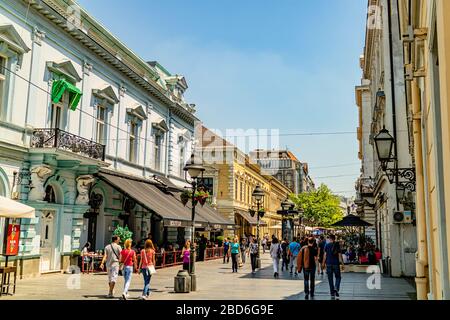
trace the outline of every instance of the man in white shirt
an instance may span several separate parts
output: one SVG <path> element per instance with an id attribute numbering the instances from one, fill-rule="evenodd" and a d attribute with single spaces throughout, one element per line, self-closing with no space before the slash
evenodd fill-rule
<path id="1" fill-rule="evenodd" d="M 119 244 L 120 242 L 120 237 L 113 235 L 111 244 L 107 245 L 104 250 L 104 255 L 100 267 L 103 271 L 105 262 L 106 260 L 106 266 L 108 274 L 109 290 L 108 298 L 113 298 L 113 292 L 114 288 L 119 272 L 120 252 L 121 254 L 122 249 Z"/>

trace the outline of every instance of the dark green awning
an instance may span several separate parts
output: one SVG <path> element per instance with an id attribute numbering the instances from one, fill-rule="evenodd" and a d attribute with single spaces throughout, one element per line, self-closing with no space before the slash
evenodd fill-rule
<path id="1" fill-rule="evenodd" d="M 73 112 L 77 107 L 83 93 L 75 86 L 64 79 L 54 80 L 52 87 L 51 98 L 54 103 L 58 103 L 61 99 L 66 89 L 69 93 L 70 97 L 69 103 L 69 107 Z"/>

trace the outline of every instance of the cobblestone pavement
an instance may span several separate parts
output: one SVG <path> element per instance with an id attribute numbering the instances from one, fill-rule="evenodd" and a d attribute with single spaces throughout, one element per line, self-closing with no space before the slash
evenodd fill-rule
<path id="1" fill-rule="evenodd" d="M 197 291 L 189 293 L 174 293 L 174 278 L 181 266 L 157 270 L 151 281 L 151 300 L 197 300 L 214 299 L 223 300 L 227 299 L 236 300 L 304 300 L 303 277 L 292 276 L 287 272 L 280 272 L 279 279 L 274 279 L 270 257 L 266 253 L 262 258 L 262 269 L 252 276 L 249 261 L 236 273 L 231 272 L 231 263 L 225 264 L 220 260 L 196 263 L 197 285 Z M 3 296 L 0 300 L 19 299 L 42 300 L 72 300 L 105 299 L 108 291 L 107 277 L 104 273 L 92 274 L 73 275 L 65 274 L 51 274 L 29 279 L 18 280 L 16 294 L 12 296 Z M 374 300 L 393 299 L 398 300 L 411 299 L 415 291 L 414 287 L 403 279 L 381 278 L 381 290 L 369 290 L 366 284 L 369 274 L 344 273 L 341 288 L 341 300 L 357 299 L 366 300 Z M 316 278 L 316 300 L 330 299 L 326 275 Z M 136 299 L 141 295 L 143 284 L 142 276 L 134 273 L 130 289 L 130 299 Z M 119 277 L 115 292 L 116 300 L 121 296 L 123 285 L 123 278 Z"/>

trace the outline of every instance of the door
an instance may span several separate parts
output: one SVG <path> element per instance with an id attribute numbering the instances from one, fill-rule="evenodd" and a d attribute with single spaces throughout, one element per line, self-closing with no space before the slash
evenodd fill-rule
<path id="1" fill-rule="evenodd" d="M 54 259 L 55 243 L 56 242 L 53 240 L 54 232 L 55 211 L 43 211 L 41 217 L 41 228 L 40 251 L 41 256 L 40 267 L 40 273 L 51 271 L 53 270 Z"/>

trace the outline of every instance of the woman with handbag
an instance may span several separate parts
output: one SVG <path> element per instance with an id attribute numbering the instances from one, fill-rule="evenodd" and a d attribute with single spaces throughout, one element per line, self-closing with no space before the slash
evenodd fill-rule
<path id="1" fill-rule="evenodd" d="M 121 267 L 123 268 L 123 274 L 125 282 L 124 285 L 124 290 L 122 296 L 125 301 L 129 297 L 128 292 L 131 282 L 132 274 L 134 270 L 137 270 L 137 261 L 135 251 L 131 249 L 132 241 L 131 239 L 127 239 L 124 244 L 125 249 L 121 251 L 120 258 L 120 262 L 122 263 Z"/>
<path id="2" fill-rule="evenodd" d="M 275 236 L 272 241 L 272 244 L 270 248 L 270 253 L 273 263 L 274 274 L 274 278 L 278 278 L 279 276 L 278 270 L 279 268 L 279 263 L 281 256 L 282 252 L 281 247 L 277 238 Z"/>
<path id="3" fill-rule="evenodd" d="M 143 276 L 144 280 L 144 287 L 143 292 L 141 298 L 143 300 L 147 300 L 150 295 L 150 284 L 151 276 L 156 273 L 155 264 L 155 251 L 153 243 L 151 240 L 146 240 L 144 247 L 140 254 L 140 258 L 139 269 Z"/>

